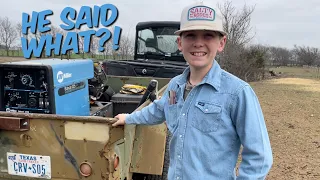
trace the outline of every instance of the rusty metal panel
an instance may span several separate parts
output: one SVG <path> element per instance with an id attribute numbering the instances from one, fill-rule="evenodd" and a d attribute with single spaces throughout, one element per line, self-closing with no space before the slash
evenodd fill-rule
<path id="1" fill-rule="evenodd" d="M 7 152 L 36 155 L 50 156 L 51 160 L 51 165 L 52 179 L 81 179 L 94 180 L 99 179 L 111 180 L 118 177 L 110 173 L 109 162 L 107 159 L 110 152 L 113 152 L 112 146 L 110 145 L 108 140 L 115 142 L 120 139 L 123 139 L 123 130 L 119 129 L 111 130 L 108 128 L 110 123 L 92 122 L 86 122 L 86 131 L 83 135 L 81 129 L 77 131 L 69 132 L 70 139 L 66 138 L 66 132 L 70 127 L 66 128 L 66 124 L 73 121 L 72 118 L 61 120 L 55 119 L 31 118 L 29 123 L 31 128 L 27 131 L 22 132 L 12 131 L 0 131 L 0 179 L 31 179 L 26 177 L 15 177 L 7 173 Z M 98 127 L 99 125 L 105 127 L 105 129 L 101 128 L 95 130 L 104 132 L 97 132 L 97 134 L 104 134 L 107 130 L 111 139 L 104 138 L 94 138 L 89 134 L 88 127 Z M 79 169 L 81 162 L 86 162 L 90 163 L 93 170 L 91 176 L 85 178 L 81 174 Z M 83 136 L 83 139 L 78 139 Z"/>
<path id="2" fill-rule="evenodd" d="M 165 148 L 166 135 L 163 140 L 162 133 L 158 134 L 154 134 L 152 135 L 145 132 L 150 130 L 151 126 L 145 128 L 141 126 L 131 125 L 126 125 L 124 133 L 125 135 L 125 156 L 126 154 L 125 161 L 126 163 L 123 171 L 127 172 L 127 178 L 131 180 L 132 173 L 138 173 L 142 172 L 146 173 L 157 174 L 162 173 L 162 170 L 164 158 L 164 153 L 154 154 L 159 152 L 158 151 L 154 151 L 156 153 L 150 153 L 146 158 L 152 157 L 152 154 L 157 156 L 158 161 L 153 163 L 147 163 L 153 167 L 148 166 L 149 170 L 148 171 L 145 167 L 139 168 L 136 167 L 147 160 L 143 156 L 138 154 L 142 152 L 144 153 L 150 148 L 148 143 L 145 143 L 139 140 L 147 138 L 143 136 L 150 136 L 149 140 L 153 139 L 156 143 L 158 140 L 160 145 L 164 140 L 164 143 L 160 149 Z M 150 104 L 152 101 L 148 100 L 135 110 L 136 111 L 140 110 L 144 107 Z M 164 85 L 158 92 L 158 96 L 162 96 L 168 85 Z M 158 132 L 161 132 L 163 125 L 157 125 L 159 129 Z M 135 142 L 137 139 L 139 142 Z M 153 126 L 153 128 L 155 127 L 157 126 Z"/>
<path id="3" fill-rule="evenodd" d="M 87 122 L 101 123 L 105 123 L 110 125 L 113 124 L 116 120 L 117 119 L 108 117 L 92 116 L 76 116 L 66 115 L 46 114 L 28 113 L 12 112 L 8 112 L 0 111 L 0 117 L 13 117 L 31 119 L 41 119 L 44 121 L 48 120 L 67 121 Z"/>
<path id="4" fill-rule="evenodd" d="M 130 171 L 133 172 L 147 174 L 162 175 L 162 169 L 163 169 L 165 149 L 167 129 L 164 123 L 160 125 L 148 126 L 137 126 L 136 129 L 134 145 L 133 150 L 133 154 L 131 163 L 131 167 Z"/>
<path id="5" fill-rule="evenodd" d="M 29 125 L 29 119 L 13 117 L 0 117 L 0 130 L 18 131 L 25 131 L 29 130 L 30 126 Z"/>
<path id="6" fill-rule="evenodd" d="M 123 166 L 122 172 L 126 174 L 128 180 L 131 180 L 132 174 L 132 172 L 130 172 L 130 167 L 132 158 L 133 148 L 134 139 L 135 135 L 136 125 L 125 125 L 124 128 L 124 138 L 125 142 L 124 146 L 125 150 L 125 163 Z"/>

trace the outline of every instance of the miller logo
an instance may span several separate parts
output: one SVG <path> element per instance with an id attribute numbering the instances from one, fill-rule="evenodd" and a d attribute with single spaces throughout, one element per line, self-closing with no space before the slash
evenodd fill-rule
<path id="1" fill-rule="evenodd" d="M 62 83 L 64 79 L 69 78 L 73 77 L 72 76 L 72 74 L 70 73 L 63 73 L 62 71 L 58 71 L 57 76 L 57 81 L 60 83 Z"/>

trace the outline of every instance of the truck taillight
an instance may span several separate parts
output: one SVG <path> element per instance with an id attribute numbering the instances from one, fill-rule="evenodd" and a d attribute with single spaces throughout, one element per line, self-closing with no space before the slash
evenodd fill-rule
<path id="1" fill-rule="evenodd" d="M 91 163 L 85 162 L 83 162 L 80 166 L 80 171 L 81 175 L 87 177 L 91 175 L 92 173 L 92 168 L 90 164 Z"/>
<path id="2" fill-rule="evenodd" d="M 119 163 L 119 157 L 117 155 L 114 160 L 114 169 L 116 169 L 118 167 Z"/>

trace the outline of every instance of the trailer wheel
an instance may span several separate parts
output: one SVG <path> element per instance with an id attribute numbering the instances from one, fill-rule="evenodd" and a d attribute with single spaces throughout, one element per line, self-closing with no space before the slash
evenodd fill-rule
<path id="1" fill-rule="evenodd" d="M 172 135 L 168 129 L 168 131 L 166 141 L 166 145 L 164 158 L 164 162 L 162 175 L 157 175 L 139 174 L 133 174 L 132 180 L 166 180 L 168 179 L 169 161 L 170 160 L 169 153 L 169 143 L 171 139 Z"/>

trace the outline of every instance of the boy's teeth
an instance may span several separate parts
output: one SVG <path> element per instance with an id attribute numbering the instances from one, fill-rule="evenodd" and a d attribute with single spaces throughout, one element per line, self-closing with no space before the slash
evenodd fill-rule
<path id="1" fill-rule="evenodd" d="M 196 53 L 192 53 L 192 55 L 197 56 L 203 56 L 207 53 L 202 53 L 198 52 Z"/>

